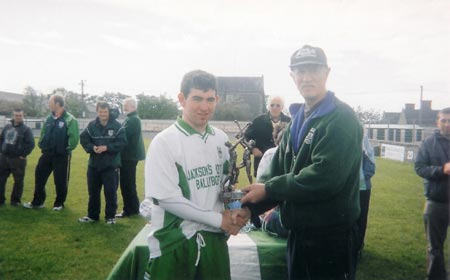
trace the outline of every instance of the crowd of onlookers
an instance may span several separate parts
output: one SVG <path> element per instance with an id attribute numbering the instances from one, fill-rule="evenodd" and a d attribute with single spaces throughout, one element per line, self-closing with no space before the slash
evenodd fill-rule
<path id="1" fill-rule="evenodd" d="M 9 203 L 14 206 L 22 206 L 26 208 L 43 208 L 46 198 L 46 183 L 51 173 L 53 173 L 56 195 L 53 205 L 54 212 L 63 210 L 67 195 L 69 177 L 72 152 L 80 142 L 85 151 L 90 155 L 87 173 L 87 181 L 89 197 L 87 216 L 80 218 L 78 222 L 91 222 L 99 220 L 100 212 L 100 195 L 103 186 L 105 197 L 105 219 L 107 224 L 115 224 L 115 218 L 122 218 L 139 214 L 139 200 L 136 189 L 136 169 L 137 163 L 145 158 L 145 151 L 142 137 L 140 120 L 136 111 L 137 105 L 134 99 L 129 98 L 124 101 L 124 110 L 126 117 L 122 124 L 115 120 L 117 116 L 107 102 L 99 101 L 96 106 L 97 118 L 90 122 L 80 135 L 77 119 L 64 108 L 64 97 L 57 95 L 52 95 L 47 103 L 51 112 L 47 117 L 41 130 L 38 145 L 42 152 L 36 165 L 34 194 L 32 201 L 21 204 L 21 199 L 23 191 L 27 157 L 35 147 L 35 141 L 31 129 L 24 124 L 24 112 L 20 109 L 14 109 L 12 119 L 3 129 L 0 135 L 0 205 L 5 203 L 5 184 L 11 173 L 14 179 L 14 184 Z M 117 213 L 117 191 L 119 183 L 123 201 L 123 209 L 122 213 Z"/>

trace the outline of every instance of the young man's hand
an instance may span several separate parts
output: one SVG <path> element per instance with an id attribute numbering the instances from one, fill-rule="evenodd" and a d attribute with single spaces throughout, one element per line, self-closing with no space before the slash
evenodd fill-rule
<path id="1" fill-rule="evenodd" d="M 245 207 L 244 208 L 232 210 L 232 217 L 233 223 L 241 227 L 243 227 L 251 217 L 251 213 L 249 209 L 250 208 Z"/>
<path id="2" fill-rule="evenodd" d="M 237 235 L 240 229 L 240 227 L 239 226 L 234 224 L 233 222 L 232 215 L 232 211 L 230 210 L 224 210 L 226 211 L 222 212 L 222 220 L 221 229 L 226 232 L 232 235 Z"/>

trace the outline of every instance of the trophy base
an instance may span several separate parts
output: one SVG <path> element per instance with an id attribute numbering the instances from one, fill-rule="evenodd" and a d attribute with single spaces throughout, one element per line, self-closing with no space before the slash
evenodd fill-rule
<path id="1" fill-rule="evenodd" d="M 224 192 L 221 192 L 219 196 L 219 197 L 222 202 L 229 202 L 237 200 L 240 200 L 245 194 L 241 191 L 228 191 Z"/>

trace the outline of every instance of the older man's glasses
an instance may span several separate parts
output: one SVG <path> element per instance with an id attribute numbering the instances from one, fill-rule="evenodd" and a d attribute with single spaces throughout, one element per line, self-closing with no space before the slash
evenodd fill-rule
<path id="1" fill-rule="evenodd" d="M 450 119 L 448 119 L 442 118 L 438 121 L 443 124 L 447 123 L 450 124 Z"/>
<path id="2" fill-rule="evenodd" d="M 280 106 L 281 108 L 281 104 L 270 104 L 270 107 L 274 108 L 275 107 L 279 108 Z"/>

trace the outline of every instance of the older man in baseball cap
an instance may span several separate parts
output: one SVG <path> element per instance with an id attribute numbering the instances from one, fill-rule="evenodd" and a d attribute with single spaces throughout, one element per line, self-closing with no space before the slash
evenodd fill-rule
<path id="1" fill-rule="evenodd" d="M 330 71 L 325 53 L 321 48 L 305 45 L 291 56 L 290 63 L 291 77 L 306 103 L 290 105 L 292 121 L 288 127 L 271 164 L 270 171 L 262 176 L 259 182 L 245 188 L 246 195 L 242 200 L 243 205 L 248 207 L 247 215 L 254 217 L 276 205 L 280 206 L 282 224 L 289 232 L 287 248 L 288 279 L 354 279 L 355 265 L 355 235 L 354 226 L 360 213 L 359 202 L 359 174 L 361 159 L 362 128 L 353 110 L 337 98 L 334 93 L 326 89 L 326 83 Z"/>

